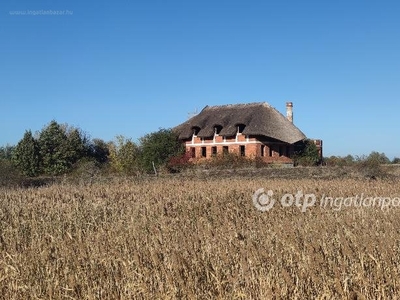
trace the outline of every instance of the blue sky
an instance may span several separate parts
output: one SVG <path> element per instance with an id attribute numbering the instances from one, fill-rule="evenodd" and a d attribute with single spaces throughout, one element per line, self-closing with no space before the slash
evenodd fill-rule
<path id="1" fill-rule="evenodd" d="M 92 137 L 109 141 L 119 134 L 136 139 L 149 132 L 178 125 L 187 119 L 188 114 L 209 105 L 266 101 L 284 114 L 286 101 L 294 102 L 294 122 L 308 137 L 324 139 L 324 155 L 368 154 L 372 151 L 384 152 L 391 158 L 400 155 L 400 139 L 397 118 L 400 106 L 400 1 L 394 1 L 164 1 L 147 1 L 2 0 L 0 6 L 0 145 L 17 144 L 27 128 L 37 132 L 52 120 L 80 127 Z M 50 10 L 59 14 L 48 15 Z"/>

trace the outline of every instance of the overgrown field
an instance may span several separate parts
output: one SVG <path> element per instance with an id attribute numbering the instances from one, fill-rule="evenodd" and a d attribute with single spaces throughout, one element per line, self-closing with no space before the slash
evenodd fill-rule
<path id="1" fill-rule="evenodd" d="M 88 186 L 83 185 L 57 184 L 46 187 L 22 189 L 0 189 L 0 298 L 5 299 L 400 299 L 400 206 L 391 208 L 342 206 L 342 208 L 318 205 L 322 196 L 347 197 L 359 195 L 370 196 L 400 197 L 400 185 L 394 180 L 339 179 L 327 180 L 298 179 L 234 178 L 187 179 L 179 178 L 154 178 L 150 179 L 117 179 Z M 284 207 L 277 202 L 269 212 L 262 212 L 253 207 L 252 196 L 258 188 L 272 189 L 277 200 L 286 193 L 294 194 L 299 190 L 317 195 L 317 203 L 303 212 L 296 206 Z"/>

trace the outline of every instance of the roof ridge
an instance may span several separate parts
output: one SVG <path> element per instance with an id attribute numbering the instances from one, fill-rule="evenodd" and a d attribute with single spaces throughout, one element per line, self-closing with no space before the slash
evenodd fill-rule
<path id="1" fill-rule="evenodd" d="M 237 107 L 242 107 L 247 106 L 247 107 L 251 106 L 264 105 L 262 106 L 272 107 L 270 104 L 264 101 L 262 102 L 255 102 L 245 103 L 227 104 L 217 105 L 211 106 L 207 105 L 202 109 L 213 109 L 220 108 Z"/>

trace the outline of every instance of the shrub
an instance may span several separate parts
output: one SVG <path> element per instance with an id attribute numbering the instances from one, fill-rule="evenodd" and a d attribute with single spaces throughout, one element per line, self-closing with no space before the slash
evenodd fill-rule
<path id="1" fill-rule="evenodd" d="M 346 166 L 350 166 L 354 165 L 355 161 L 355 159 L 352 155 L 348 155 L 344 157 L 337 156 L 333 156 L 325 158 L 324 157 L 324 161 L 325 165 L 330 166 L 339 166 L 341 167 Z"/>
<path id="2" fill-rule="evenodd" d="M 179 156 L 185 153 L 185 148 L 183 144 L 179 141 L 178 136 L 172 129 L 161 129 L 156 132 L 149 133 L 144 136 L 140 138 L 140 151 L 139 162 L 141 167 L 144 171 L 149 173 L 153 172 L 153 163 L 156 168 L 167 165 L 170 159 L 175 156 Z"/>
<path id="3" fill-rule="evenodd" d="M 385 153 L 371 152 L 371 154 L 366 157 L 359 157 L 357 160 L 356 167 L 364 176 L 372 178 L 383 177 L 387 175 L 385 171 L 383 170 L 382 165 L 382 164 L 386 164 L 391 161 L 386 157 Z"/>
<path id="4" fill-rule="evenodd" d="M 238 168 L 249 167 L 254 165 L 254 161 L 251 159 L 240 155 L 236 153 L 222 153 L 224 154 L 219 154 L 209 159 L 202 161 L 199 162 L 199 165 L 208 168 L 219 168 L 223 169 L 234 168 L 232 169 Z"/>
<path id="5" fill-rule="evenodd" d="M 395 157 L 392 161 L 392 164 L 400 164 L 400 158 L 399 157 Z"/>
<path id="6" fill-rule="evenodd" d="M 171 173 L 177 173 L 187 168 L 192 166 L 192 163 L 190 162 L 191 156 L 190 152 L 185 152 L 184 154 L 176 156 L 171 157 L 168 162 L 167 165 L 167 170 Z"/>
<path id="7" fill-rule="evenodd" d="M 4 159 L 0 159 L 0 186 L 16 186 L 20 185 L 23 179 L 23 177 L 21 173 L 17 170 L 10 160 Z"/>
<path id="8" fill-rule="evenodd" d="M 104 173 L 104 169 L 106 169 L 106 164 L 101 164 L 92 158 L 83 158 L 74 165 L 72 172 L 68 174 L 68 179 L 73 182 L 88 183 L 93 183 L 95 179 L 99 177 Z"/>
<path id="9" fill-rule="evenodd" d="M 293 159 L 294 159 L 294 165 L 311 166 L 315 166 L 321 163 L 321 159 L 318 148 L 317 147 L 314 142 L 308 139 L 306 139 L 299 147 L 300 149 L 295 152 Z"/>

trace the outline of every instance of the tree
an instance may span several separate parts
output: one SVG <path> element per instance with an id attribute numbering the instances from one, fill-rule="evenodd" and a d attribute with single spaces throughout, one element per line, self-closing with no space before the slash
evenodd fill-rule
<path id="1" fill-rule="evenodd" d="M 317 147 L 314 142 L 308 139 L 307 139 L 303 141 L 303 142 L 299 147 L 300 149 L 296 151 L 295 155 L 294 156 L 294 160 L 296 165 L 310 166 L 314 166 L 319 164 L 321 162 L 321 158 Z"/>
<path id="2" fill-rule="evenodd" d="M 0 159 L 11 160 L 12 158 L 12 153 L 15 148 L 15 146 L 7 145 L 6 146 L 0 147 Z"/>
<path id="3" fill-rule="evenodd" d="M 120 148 L 118 154 L 119 159 L 122 170 L 125 174 L 134 174 L 137 170 L 138 172 L 138 161 L 137 163 L 138 155 L 138 149 L 137 145 L 130 140 L 127 140 Z"/>
<path id="4" fill-rule="evenodd" d="M 140 164 L 144 171 L 149 172 L 153 172 L 153 162 L 156 168 L 167 164 L 170 158 L 172 157 L 181 155 L 185 153 L 185 148 L 183 144 L 179 141 L 178 136 L 172 129 L 164 129 L 162 128 L 155 132 L 150 133 L 140 138 Z"/>
<path id="5" fill-rule="evenodd" d="M 40 170 L 39 166 L 40 162 L 40 154 L 38 142 L 34 138 L 30 130 L 25 132 L 23 139 L 19 141 L 13 152 L 12 160 L 15 166 L 19 168 L 24 175 L 32 177 L 39 175 Z"/>
<path id="6" fill-rule="evenodd" d="M 68 126 L 62 126 L 53 120 L 41 131 L 38 139 L 41 159 L 41 166 L 46 174 L 58 175 L 66 172 L 70 170 L 74 163 L 87 154 L 87 140 L 78 129 L 74 128 L 68 130 Z"/>
<path id="7" fill-rule="evenodd" d="M 371 163 L 382 164 L 389 164 L 390 162 L 389 158 L 383 153 L 379 153 L 379 152 L 374 151 L 370 153 L 366 159 L 368 161 Z"/>
<path id="8" fill-rule="evenodd" d="M 345 165 L 350 165 L 354 164 L 355 160 L 355 158 L 351 155 L 350 154 L 348 155 L 347 156 L 343 158 L 345 163 Z"/>
<path id="9" fill-rule="evenodd" d="M 103 164 L 107 162 L 109 158 L 110 154 L 110 151 L 109 147 L 106 142 L 101 139 L 93 139 L 93 140 L 89 147 L 89 157 L 95 158 L 96 162 Z"/>
<path id="10" fill-rule="evenodd" d="M 129 174 L 133 174 L 137 172 L 139 168 L 138 163 L 138 155 L 139 151 L 138 146 L 130 139 L 126 139 L 124 136 L 120 135 L 116 137 L 116 142 L 111 142 L 108 146 L 111 163 L 112 168 L 116 171 L 122 173 Z"/>
<path id="11" fill-rule="evenodd" d="M 324 163 L 329 166 L 351 166 L 355 164 L 356 160 L 353 156 L 349 154 L 350 155 L 344 156 L 346 157 L 334 156 L 324 158 Z"/>
<path id="12" fill-rule="evenodd" d="M 80 130 L 77 128 L 70 128 L 66 133 L 68 138 L 69 146 L 71 152 L 69 157 L 70 161 L 71 164 L 75 163 L 80 159 L 86 156 L 88 156 L 90 149 L 90 145 L 88 137 Z"/>
<path id="13" fill-rule="evenodd" d="M 392 159 L 392 164 L 400 164 L 400 158 L 398 157 L 394 157 L 393 161 Z"/>

